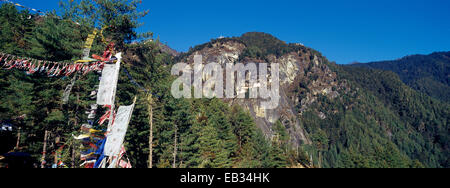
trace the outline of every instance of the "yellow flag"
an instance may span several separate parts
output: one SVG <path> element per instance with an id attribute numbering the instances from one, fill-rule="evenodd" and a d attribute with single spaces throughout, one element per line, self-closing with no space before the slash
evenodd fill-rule
<path id="1" fill-rule="evenodd" d="M 98 31 L 99 30 L 95 29 L 92 34 L 89 34 L 84 47 L 85 49 L 88 48 L 90 49 L 91 48 L 95 38 L 98 32 Z"/>

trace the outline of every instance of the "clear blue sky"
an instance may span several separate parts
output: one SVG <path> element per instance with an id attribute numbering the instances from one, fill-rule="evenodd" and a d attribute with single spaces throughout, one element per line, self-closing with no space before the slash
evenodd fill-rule
<path id="1" fill-rule="evenodd" d="M 426 54 L 437 51 L 450 51 L 450 0 L 294 0 L 290 1 L 286 0 L 267 1 L 263 0 L 229 0 L 225 1 L 205 0 L 178 1 L 174 0 L 143 0 L 142 9 L 150 9 L 150 14 L 144 19 L 145 25 L 138 31 L 151 31 L 164 42 L 178 51 L 186 51 L 192 46 L 198 45 L 220 36 L 239 36 L 245 32 L 254 31 L 267 32 L 287 42 L 299 42 L 320 51 L 332 61 L 343 64 L 356 61 L 361 62 L 396 59 L 410 54 Z M 14 0 L 20 3 L 35 8 L 45 10 L 57 9 L 59 0 L 38 1 L 34 0 Z"/>

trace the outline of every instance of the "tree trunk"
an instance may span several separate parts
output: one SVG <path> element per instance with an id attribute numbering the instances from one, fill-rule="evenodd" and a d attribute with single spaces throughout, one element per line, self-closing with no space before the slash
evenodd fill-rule
<path id="1" fill-rule="evenodd" d="M 182 168 L 183 168 L 183 162 L 184 164 L 182 153 L 183 155 L 183 141 L 181 135 L 180 138 L 180 147 L 179 145 L 180 149 L 180 160 L 181 158 L 179 167 Z"/>
<path id="2" fill-rule="evenodd" d="M 153 164 L 152 165 L 153 160 L 152 156 L 153 152 L 153 105 L 152 107 L 153 103 L 152 96 L 148 96 L 148 103 L 149 121 L 150 128 L 149 137 L 149 161 L 148 168 L 152 168 Z"/>
<path id="3" fill-rule="evenodd" d="M 176 168 L 176 163 L 177 149 L 177 145 L 178 129 L 176 124 L 175 127 L 175 131 L 174 146 L 173 161 L 173 168 Z"/>
<path id="4" fill-rule="evenodd" d="M 322 153 L 323 152 L 319 151 L 319 155 L 318 164 L 318 168 L 322 168 Z"/>

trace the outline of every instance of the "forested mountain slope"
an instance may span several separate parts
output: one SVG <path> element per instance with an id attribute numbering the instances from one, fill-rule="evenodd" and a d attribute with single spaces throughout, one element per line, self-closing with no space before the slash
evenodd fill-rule
<path id="1" fill-rule="evenodd" d="M 262 114 L 257 105 L 259 100 L 224 100 L 230 104 L 238 104 L 249 110 L 268 139 L 276 135 L 273 131 L 275 126 L 282 126 L 288 131 L 292 146 L 298 144 L 302 150 L 313 156 L 315 166 L 324 167 L 448 167 L 448 135 L 449 105 L 412 90 L 401 81 L 397 75 L 391 72 L 381 71 L 337 65 L 330 62 L 317 51 L 298 44 L 288 44 L 268 34 L 253 32 L 239 37 L 212 40 L 208 43 L 194 47 L 188 52 L 178 57 L 177 61 L 193 63 L 193 55 L 202 55 L 207 63 L 215 62 L 220 64 L 242 62 L 240 63 L 256 62 L 279 63 L 281 68 L 280 72 L 282 101 L 280 107 L 274 110 L 265 110 Z"/>
<path id="2" fill-rule="evenodd" d="M 450 52 L 438 52 L 428 55 L 414 55 L 405 57 L 398 60 L 355 64 L 351 66 L 364 67 L 392 71 L 398 74 L 401 80 L 414 89 L 446 102 L 450 102 Z"/>

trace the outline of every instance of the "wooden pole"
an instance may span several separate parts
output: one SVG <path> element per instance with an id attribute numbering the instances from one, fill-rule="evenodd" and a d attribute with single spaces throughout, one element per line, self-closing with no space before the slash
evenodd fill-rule
<path id="1" fill-rule="evenodd" d="M 47 143 L 48 131 L 45 131 L 44 138 L 44 143 L 42 155 L 41 164 L 41 168 L 45 168 L 45 164 L 43 162 L 45 161 L 46 155 Z"/>
<path id="2" fill-rule="evenodd" d="M 71 147 L 72 151 L 71 158 L 71 167 L 74 168 L 75 168 L 75 157 L 76 151 L 75 146 L 75 142 L 73 142 Z M 79 106 L 80 105 L 77 105 L 81 103 L 80 98 L 80 96 L 78 92 L 77 93 L 77 103 L 75 111 L 77 115 L 78 114 Z M 78 127 L 78 120 L 76 114 L 75 117 L 75 126 Z"/>
<path id="3" fill-rule="evenodd" d="M 54 162 L 55 168 L 58 168 L 58 149 L 56 149 L 55 152 L 54 158 Z"/>
<path id="4" fill-rule="evenodd" d="M 55 138 L 55 150 L 54 148 L 55 152 L 54 159 L 54 163 L 56 167 L 57 169 L 58 167 L 58 161 L 59 149 L 58 145 L 60 142 L 60 138 L 61 137 L 57 136 Z"/>
<path id="5" fill-rule="evenodd" d="M 75 148 L 72 144 L 72 148 L 70 149 L 72 149 L 71 162 L 71 168 L 75 168 Z"/>
<path id="6" fill-rule="evenodd" d="M 152 168 L 153 164 L 152 165 L 153 160 L 153 156 L 152 158 L 153 152 L 153 102 L 152 95 L 149 95 L 147 99 L 148 103 L 149 122 L 150 127 L 149 138 L 149 161 L 148 168 Z"/>
<path id="7" fill-rule="evenodd" d="M 18 130 L 17 140 L 15 149 L 18 150 L 20 145 L 21 133 L 21 127 L 19 127 Z"/>

